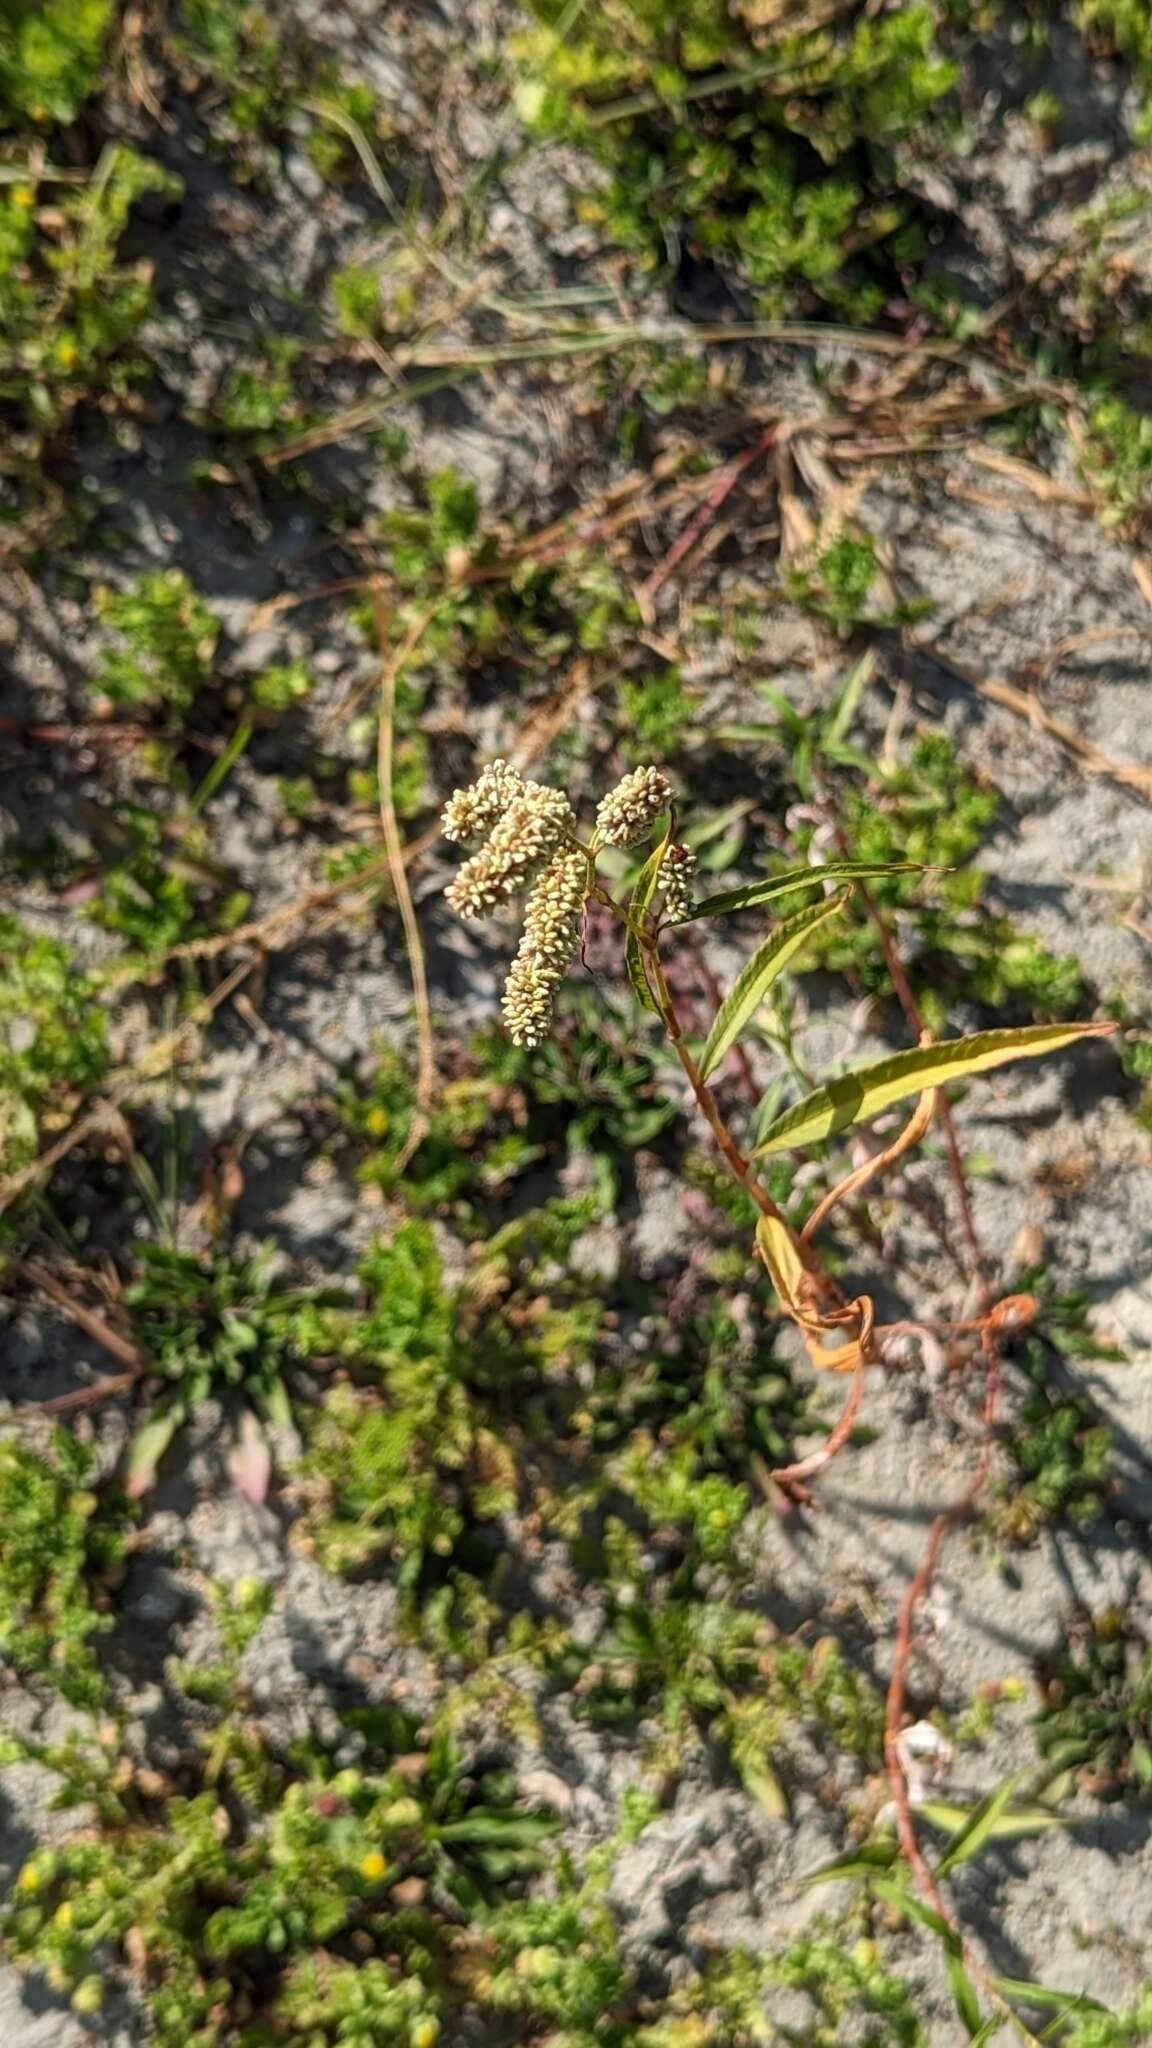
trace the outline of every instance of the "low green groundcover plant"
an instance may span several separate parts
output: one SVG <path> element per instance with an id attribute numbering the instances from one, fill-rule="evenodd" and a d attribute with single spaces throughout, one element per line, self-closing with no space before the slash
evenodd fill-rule
<path id="1" fill-rule="evenodd" d="M 936 134 L 956 69 L 945 46 L 949 10 L 937 0 L 879 9 L 856 0 L 808 25 L 774 8 L 701 0 L 671 10 L 659 0 L 592 1 L 573 17 L 559 0 L 532 0 L 539 27 L 515 41 L 522 72 L 518 95 L 520 111 L 537 134 L 577 142 L 605 165 L 606 182 L 588 195 L 584 210 L 620 243 L 662 261 L 688 239 L 748 284 L 763 309 L 778 312 L 796 301 L 866 316 L 877 313 L 919 243 L 915 211 L 891 169 L 891 146 L 922 133 L 929 115 Z"/>
<path id="2" fill-rule="evenodd" d="M 106 1590 L 125 1549 L 124 1516 L 104 1501 L 95 1488 L 96 1454 L 73 1435 L 60 1428 L 43 1454 L 12 1436 L 0 1438 L 0 1660 L 27 1679 L 46 1682 L 72 1704 L 95 1706 L 103 1697 L 103 1686 L 92 1639 L 111 1625 L 107 1604 L 98 1604 L 101 1586 Z"/>

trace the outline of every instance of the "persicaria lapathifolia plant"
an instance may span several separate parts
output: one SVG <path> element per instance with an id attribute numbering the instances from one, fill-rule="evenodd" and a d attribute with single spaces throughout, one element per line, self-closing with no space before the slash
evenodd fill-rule
<path id="1" fill-rule="evenodd" d="M 496 760 L 469 789 L 456 791 L 443 812 L 443 833 L 454 842 L 483 837 L 485 843 L 465 863 L 447 891 L 447 900 L 462 917 L 480 919 L 527 890 L 522 937 L 504 988 L 503 1015 L 514 1043 L 534 1049 L 550 1029 L 555 991 L 566 975 L 579 942 L 582 913 L 589 894 L 608 901 L 596 878 L 597 856 L 604 847 L 628 847 L 648 836 L 659 817 L 671 807 L 672 791 L 666 777 L 656 768 L 640 768 L 624 778 L 600 803 L 591 840 L 582 842 L 570 803 L 561 793 L 524 778 L 504 761 Z M 668 845 L 664 897 L 665 919 L 674 922 L 690 915 L 694 857 L 688 847 Z"/>
<path id="2" fill-rule="evenodd" d="M 798 1327 L 814 1366 L 854 1374 L 844 1411 L 819 1451 L 771 1476 L 796 1499 L 806 1498 L 805 1482 L 847 1443 L 862 1397 L 865 1365 L 882 1360 L 880 1331 L 868 1295 L 846 1302 L 816 1253 L 813 1238 L 838 1205 L 858 1192 L 920 1142 L 940 1107 L 953 1153 L 959 1194 L 968 1203 L 942 1092 L 947 1084 L 1117 1028 L 1108 1022 L 989 1031 L 937 1044 L 924 1034 L 917 1046 L 828 1080 L 778 1114 L 751 1149 L 740 1144 L 712 1091 L 710 1077 L 754 1018 L 769 991 L 818 926 L 843 914 L 858 884 L 893 870 L 893 864 L 840 861 L 786 872 L 692 903 L 692 851 L 673 838 L 672 787 L 657 768 L 637 769 L 603 798 L 586 839 L 566 798 L 496 762 L 446 806 L 445 831 L 451 839 L 485 838 L 446 892 L 460 914 L 478 918 L 527 891 L 522 937 L 504 991 L 504 1018 L 516 1043 L 535 1047 L 549 1030 L 555 996 L 578 946 L 584 905 L 591 897 L 620 920 L 627 972 L 640 1002 L 659 1019 L 727 1166 L 758 1206 L 757 1246 L 785 1313 Z M 986 2033 L 970 1971 L 999 2015 L 1022 2027 L 1003 1993 L 951 1919 L 939 1884 L 957 1860 L 959 1836 L 933 1871 L 919 1846 L 901 1743 L 916 1605 L 929 1586 L 946 1532 L 971 1507 L 983 1483 L 997 1410 L 1000 1333 L 1032 1318 L 1036 1304 L 1026 1295 L 993 1302 L 986 1296 L 984 1314 L 952 1329 L 976 1336 L 985 1360 L 985 1442 L 974 1473 L 960 1498 L 932 1520 L 921 1564 L 901 1603 L 885 1711 L 885 1754 L 904 1878 L 887 1862 L 889 1888 L 910 1913 L 927 1912 L 945 1944 L 954 1995 L 969 2034 Z M 703 1043 L 688 1043 L 663 969 L 662 950 L 668 926 L 762 907 L 802 891 L 821 892 L 815 902 L 781 920 L 762 940 L 720 1003 Z M 758 1159 L 819 1144 L 910 1099 L 916 1105 L 900 1134 L 828 1191 L 798 1231 L 759 1179 Z M 626 905 L 618 903 L 599 877 L 602 850 L 639 844 L 667 814 L 667 828 L 639 870 Z M 881 946 L 889 938 L 865 893 Z M 925 1903 L 919 1907 L 904 1887 L 915 1884 Z"/>
<path id="3" fill-rule="evenodd" d="M 668 778 L 655 766 L 635 769 L 600 801 L 591 833 L 584 837 L 568 798 L 497 760 L 469 788 L 456 791 L 444 811 L 443 830 L 450 841 L 483 840 L 445 892 L 455 911 L 480 920 L 518 896 L 526 895 L 520 943 L 505 984 L 502 1011 L 511 1036 L 520 1046 L 537 1047 L 550 1029 L 555 997 L 579 945 L 584 904 L 592 898 L 616 915 L 623 929 L 626 971 L 641 1002 L 662 1024 L 727 1166 L 761 1210 L 756 1244 L 786 1314 L 798 1325 L 814 1366 L 856 1374 L 848 1407 L 823 1449 L 774 1476 L 795 1485 L 825 1464 L 848 1437 L 862 1390 L 862 1367 L 879 1357 L 872 1302 L 865 1295 L 846 1303 L 814 1251 L 813 1238 L 835 1208 L 891 1166 L 924 1136 L 936 1111 L 941 1088 L 1017 1058 L 1033 1057 L 1117 1028 L 1109 1022 L 1045 1025 L 983 1032 L 937 1044 L 929 1041 L 827 1081 L 777 1116 L 751 1151 L 737 1142 L 708 1080 L 754 1017 L 769 991 L 818 926 L 843 914 L 859 881 L 897 870 L 890 864 L 840 861 L 780 873 L 694 904 L 692 849 L 674 839 L 673 794 Z M 688 1044 L 660 958 L 668 926 L 761 907 L 804 890 L 822 892 L 819 901 L 779 922 L 754 953 L 723 1000 L 703 1044 Z M 917 1104 L 900 1135 L 826 1194 L 801 1231 L 795 1230 L 756 1173 L 760 1157 L 815 1145 L 914 1097 Z M 668 827 L 640 870 L 626 907 L 617 903 L 599 877 L 598 862 L 603 849 L 637 846 L 667 815 Z M 1015 1296 L 989 1310 L 989 1327 L 1003 1329 L 1028 1318 L 1033 1304 Z"/>

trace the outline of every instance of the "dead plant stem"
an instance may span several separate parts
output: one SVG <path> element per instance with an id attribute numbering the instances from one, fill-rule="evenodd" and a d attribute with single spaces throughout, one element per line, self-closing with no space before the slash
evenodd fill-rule
<path id="1" fill-rule="evenodd" d="M 432 1105 L 436 1088 L 435 1051 L 423 943 L 407 876 L 405 851 L 395 807 L 393 783 L 396 680 L 414 644 L 411 632 L 396 652 L 388 654 L 390 617 L 385 585 L 380 579 L 373 580 L 371 593 L 381 656 L 378 744 L 378 802 L 389 872 L 403 928 L 412 985 L 417 1038 L 417 1072 L 413 1115 L 396 1167 L 402 1173 L 430 1128 Z"/>

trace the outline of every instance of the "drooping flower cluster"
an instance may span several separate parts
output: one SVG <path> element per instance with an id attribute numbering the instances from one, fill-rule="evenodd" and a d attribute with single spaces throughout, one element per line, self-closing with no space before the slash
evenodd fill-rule
<path id="1" fill-rule="evenodd" d="M 514 1043 L 532 1049 L 541 1042 L 550 1028 L 555 991 L 566 974 L 579 940 L 580 920 L 588 884 L 588 860 L 583 853 L 573 849 L 555 854 L 528 897 L 523 931 L 518 950 L 506 980 L 502 1005 L 503 1018 Z"/>
<path id="2" fill-rule="evenodd" d="M 595 858 L 600 846 L 629 847 L 645 837 L 673 800 L 668 777 L 652 766 L 629 773 L 599 804 L 591 845 L 580 846 L 572 807 L 563 793 L 528 780 L 504 760 L 495 760 L 470 787 L 456 790 L 443 810 L 443 831 L 451 842 L 482 838 L 484 843 L 465 862 L 445 893 L 449 904 L 464 918 L 482 918 L 527 889 L 523 932 L 505 984 L 501 1010 L 514 1043 L 532 1049 L 544 1039 L 551 1024 L 554 996 L 578 946 L 584 901 L 595 880 Z M 660 881 L 667 920 L 674 924 L 691 914 L 695 856 L 688 847 L 673 843 L 665 852 Z"/>
<path id="3" fill-rule="evenodd" d="M 445 806 L 442 819 L 443 836 L 451 842 L 457 843 L 480 837 L 492 828 L 525 784 L 519 772 L 499 757 L 485 768 L 475 783 L 466 788 L 458 788 Z"/>
<path id="4" fill-rule="evenodd" d="M 465 862 L 445 894 L 450 904 L 462 917 L 481 918 L 526 889 L 530 889 L 519 948 L 506 982 L 502 1011 L 513 1042 L 530 1048 L 539 1044 L 550 1026 L 554 993 L 567 969 L 578 942 L 580 917 L 589 879 L 588 857 L 569 843 L 577 825 L 568 799 L 560 792 L 524 778 L 506 762 L 497 759 L 469 788 L 456 790 L 443 812 L 443 832 L 453 842 L 488 835 L 482 847 Z"/>
<path id="5" fill-rule="evenodd" d="M 564 837 L 575 829 L 575 818 L 567 798 L 560 792 L 524 779 L 500 761 L 469 790 L 456 792 L 444 813 L 454 839 L 490 831 L 486 843 L 463 866 L 446 892 L 448 902 L 461 916 L 480 919 L 527 888 Z"/>
<path id="6" fill-rule="evenodd" d="M 696 853 L 684 843 L 676 842 L 668 847 L 661 862 L 659 881 L 663 892 L 665 920 L 669 925 L 677 925 L 687 920 L 692 914 L 694 907 L 693 883 L 697 866 Z"/>
<path id="7" fill-rule="evenodd" d="M 636 844 L 649 833 L 657 818 L 670 807 L 673 792 L 667 777 L 659 769 L 650 766 L 634 770 L 601 800 L 596 813 L 596 839 L 602 845 L 622 847 Z"/>

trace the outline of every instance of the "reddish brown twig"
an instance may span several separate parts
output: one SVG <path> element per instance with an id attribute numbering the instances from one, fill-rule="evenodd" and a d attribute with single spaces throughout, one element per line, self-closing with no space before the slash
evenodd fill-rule
<path id="1" fill-rule="evenodd" d="M 917 1607 L 932 1585 L 941 1548 L 950 1530 L 968 1517 L 986 1482 L 998 1410 L 1000 1390 L 1000 1357 L 994 1329 L 994 1316 L 985 1317 L 981 1332 L 986 1365 L 982 1447 L 975 1469 L 961 1497 L 932 1521 L 920 1564 L 901 1602 L 885 1711 L 884 1749 L 900 1847 L 925 1900 L 939 1915 L 959 1942 L 960 1937 L 919 1844 L 899 1744 L 905 1710 L 908 1668 L 914 1644 L 913 1631 Z M 984 1971 L 978 1970 L 983 1982 L 988 1983 Z"/>
<path id="2" fill-rule="evenodd" d="M 939 1091 L 931 1088 L 922 1095 L 910 1119 L 891 1144 L 864 1162 L 824 1195 L 805 1223 L 800 1236 L 809 1242 L 816 1231 L 840 1202 L 859 1192 L 874 1178 L 893 1164 L 925 1135 L 935 1113 Z"/>
<path id="3" fill-rule="evenodd" d="M 824 1444 L 809 1456 L 790 1465 L 772 1470 L 769 1476 L 779 1485 L 787 1487 L 806 1480 L 829 1464 L 847 1442 L 853 1429 L 863 1396 L 866 1347 L 862 1331 L 851 1387 L 842 1414 Z M 871 1335 L 871 1321 L 869 1317 L 867 1334 Z"/>
<path id="4" fill-rule="evenodd" d="M 35 1259 L 14 1260 L 8 1270 L 11 1275 L 22 1280 L 52 1301 L 73 1322 L 128 1370 L 115 1377 L 33 1405 L 37 1412 L 47 1415 L 61 1414 L 91 1406 L 134 1385 L 146 1366 L 145 1357 L 136 1345 L 109 1325 L 99 1313 L 74 1297 L 57 1277 Z"/>
<path id="5" fill-rule="evenodd" d="M 730 1170 L 764 1215 L 777 1221 L 799 1247 L 787 1219 L 757 1177 L 750 1162 L 740 1150 L 709 1087 L 687 1047 L 678 1015 L 656 947 L 649 942 L 645 950 L 652 973 L 661 1016 L 672 1048 L 685 1074 L 697 1103 Z"/>
<path id="6" fill-rule="evenodd" d="M 58 1415 L 94 1406 L 106 1399 L 126 1392 L 137 1383 L 138 1373 L 127 1372 L 88 1386 L 83 1387 L 67 1394 L 32 1404 L 35 1412 L 45 1415 Z"/>
<path id="7" fill-rule="evenodd" d="M 698 542 L 743 474 L 774 445 L 780 426 L 775 423 L 759 436 L 755 443 L 726 466 L 706 498 L 661 561 L 638 590 L 637 599 L 643 618 L 648 619 L 653 598 Z"/>

